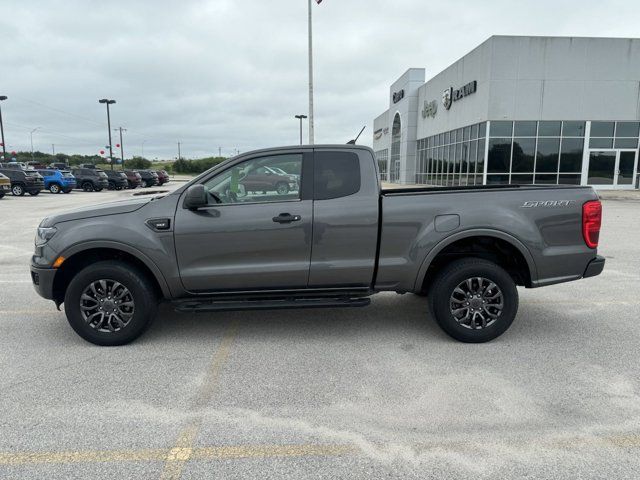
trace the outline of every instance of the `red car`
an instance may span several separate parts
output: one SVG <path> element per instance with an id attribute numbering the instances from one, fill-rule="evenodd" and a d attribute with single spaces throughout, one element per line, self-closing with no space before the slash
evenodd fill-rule
<path id="1" fill-rule="evenodd" d="M 134 189 L 141 185 L 142 183 L 141 175 L 138 173 L 134 171 L 130 170 L 125 170 L 124 172 L 127 178 L 128 186 L 128 188 L 133 189 Z"/>
<path id="2" fill-rule="evenodd" d="M 165 170 L 155 170 L 156 175 L 157 173 L 158 179 L 158 185 L 160 186 L 164 184 L 169 182 L 170 178 L 168 174 Z"/>

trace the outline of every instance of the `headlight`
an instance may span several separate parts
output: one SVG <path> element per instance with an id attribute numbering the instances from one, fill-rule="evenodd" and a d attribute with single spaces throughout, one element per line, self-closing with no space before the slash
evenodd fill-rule
<path id="1" fill-rule="evenodd" d="M 35 246 L 41 246 L 45 244 L 54 236 L 57 231 L 56 227 L 38 227 L 36 236 L 35 241 Z"/>

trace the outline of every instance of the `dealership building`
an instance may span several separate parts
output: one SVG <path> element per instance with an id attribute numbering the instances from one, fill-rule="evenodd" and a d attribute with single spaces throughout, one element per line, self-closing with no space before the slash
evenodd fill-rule
<path id="1" fill-rule="evenodd" d="M 638 188 L 638 140 L 640 128 L 640 39 L 552 37 L 493 36 L 425 83 L 425 69 L 412 67 L 390 86 L 388 100 L 389 108 L 374 120 L 373 146 L 383 180 L 396 183 L 438 185 L 509 184 L 570 184 L 623 189 Z"/>

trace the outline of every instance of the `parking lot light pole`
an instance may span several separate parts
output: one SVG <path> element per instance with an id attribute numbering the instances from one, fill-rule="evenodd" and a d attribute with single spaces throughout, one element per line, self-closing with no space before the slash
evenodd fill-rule
<path id="1" fill-rule="evenodd" d="M 1 103 L 0 105 L 0 128 L 2 147 L 3 156 L 3 160 L 7 159 L 6 158 L 6 146 L 5 142 L 3 125 L 2 116 Z M 8 96 L 2 95 L 0 97 L 0 102 L 6 100 L 7 100 Z"/>
<path id="2" fill-rule="evenodd" d="M 128 130 L 122 127 L 117 128 L 119 129 L 114 129 L 114 131 L 119 131 L 120 144 L 121 162 L 121 169 L 124 170 L 124 162 L 123 143 L 122 131 L 123 132 Z"/>
<path id="3" fill-rule="evenodd" d="M 31 159 L 32 163 L 34 161 L 33 150 L 33 134 L 34 132 L 43 127 L 37 127 L 30 131 L 30 136 L 31 154 Z"/>
<path id="4" fill-rule="evenodd" d="M 301 146 L 303 142 L 302 139 L 302 120 L 307 118 L 307 116 L 302 114 L 298 115 L 295 115 L 295 118 L 300 120 L 300 144 Z"/>
<path id="5" fill-rule="evenodd" d="M 112 140 L 110 124 L 110 114 L 109 105 L 117 103 L 115 100 L 109 99 L 104 98 L 99 100 L 99 104 L 100 103 L 106 104 L 107 112 L 108 128 L 109 148 L 111 168 L 113 170 L 113 161 Z"/>

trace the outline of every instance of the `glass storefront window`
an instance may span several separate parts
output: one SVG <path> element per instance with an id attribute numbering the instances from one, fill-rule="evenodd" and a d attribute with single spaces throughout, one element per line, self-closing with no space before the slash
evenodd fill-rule
<path id="1" fill-rule="evenodd" d="M 638 139 L 636 138 L 616 138 L 614 144 L 614 148 L 628 148 L 633 149 L 637 148 L 638 144 Z"/>
<path id="2" fill-rule="evenodd" d="M 492 121 L 490 125 L 490 137 L 511 137 L 513 128 L 513 122 L 509 121 Z"/>
<path id="3" fill-rule="evenodd" d="M 583 148 L 584 138 L 563 138 L 561 143 L 560 166 L 560 172 L 581 172 L 582 168 Z"/>
<path id="4" fill-rule="evenodd" d="M 509 182 L 509 176 L 508 174 L 504 174 L 502 175 L 488 175 L 487 178 L 487 185 L 496 184 L 508 184 Z"/>
<path id="5" fill-rule="evenodd" d="M 480 174 L 484 173 L 485 153 L 485 145 L 486 139 L 482 138 L 478 140 L 477 158 L 477 162 L 476 173 Z"/>
<path id="6" fill-rule="evenodd" d="M 512 174 L 510 183 L 513 184 L 520 185 L 529 184 L 533 184 L 533 174 Z"/>
<path id="7" fill-rule="evenodd" d="M 543 173 L 554 173 L 558 171 L 560 138 L 550 138 L 539 138 L 538 142 L 536 164 L 536 173 L 542 172 Z"/>
<path id="8" fill-rule="evenodd" d="M 557 182 L 557 175 L 555 174 L 540 174 L 536 173 L 535 178 L 535 184 L 556 184 Z"/>
<path id="9" fill-rule="evenodd" d="M 485 138 L 486 136 L 486 122 L 481 122 L 483 123 L 478 124 L 478 138 Z"/>
<path id="10" fill-rule="evenodd" d="M 532 137 L 536 137 L 537 127 L 537 121 L 516 121 L 514 127 L 514 136 L 519 137 L 523 136 Z"/>
<path id="11" fill-rule="evenodd" d="M 538 136 L 556 136 L 554 137 L 560 136 L 561 132 L 561 121 L 540 121 L 538 128 Z"/>
<path id="12" fill-rule="evenodd" d="M 595 138 L 591 137 L 589 141 L 589 147 L 592 148 L 612 148 L 613 142 L 613 138 Z"/>
<path id="13" fill-rule="evenodd" d="M 512 163 L 511 166 L 513 172 L 533 173 L 534 169 L 534 159 L 536 142 L 536 138 L 514 138 L 513 143 Z"/>
<path id="14" fill-rule="evenodd" d="M 579 174 L 567 175 L 569 174 L 560 174 L 559 177 L 559 184 L 572 185 L 579 185 L 580 183 L 580 179 L 581 175 Z"/>
<path id="15" fill-rule="evenodd" d="M 500 173 L 505 172 L 509 172 L 511 151 L 511 138 L 491 138 L 489 141 L 488 164 L 487 171 L 492 173 L 495 172 Z"/>
<path id="16" fill-rule="evenodd" d="M 584 137 L 585 133 L 585 121 L 564 121 L 562 129 L 562 136 L 567 137 Z"/>
<path id="17" fill-rule="evenodd" d="M 639 134 L 640 122 L 617 122 L 615 136 L 618 137 L 633 137 L 637 138 Z"/>
<path id="18" fill-rule="evenodd" d="M 591 122 L 591 129 L 590 133 L 591 137 L 613 137 L 614 131 L 615 122 L 597 122 L 593 121 L 595 122 Z"/>
<path id="19" fill-rule="evenodd" d="M 475 124 L 471 126 L 471 132 L 470 137 L 473 141 L 473 139 L 477 139 L 478 135 L 478 125 L 475 125 Z"/>

